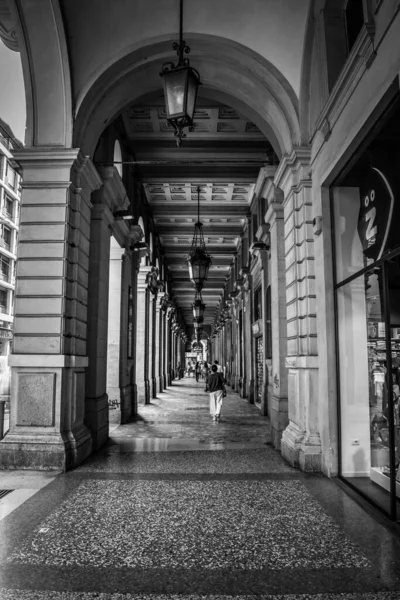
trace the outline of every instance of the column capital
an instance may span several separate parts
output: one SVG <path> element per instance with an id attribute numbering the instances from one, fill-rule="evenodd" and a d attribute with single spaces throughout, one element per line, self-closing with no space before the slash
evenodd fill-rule
<path id="1" fill-rule="evenodd" d="M 290 153 L 283 156 L 276 172 L 274 180 L 275 185 L 283 190 L 284 196 L 286 198 L 292 188 L 301 188 L 303 182 L 311 180 L 311 168 L 310 164 L 311 160 L 311 146 L 297 146 L 299 147 L 294 147 Z"/>
<path id="2" fill-rule="evenodd" d="M 135 224 L 137 225 L 131 225 L 128 232 L 126 236 L 124 246 L 129 247 L 133 246 L 143 238 L 144 234 L 140 226 L 140 225 Z"/>
<path id="3" fill-rule="evenodd" d="M 267 202 L 267 211 L 264 217 L 265 222 L 269 224 L 272 227 L 277 219 L 284 219 L 284 210 L 283 206 L 284 200 L 284 194 L 282 190 L 277 186 L 276 186 L 272 180 L 269 180 L 266 186 L 265 191 Z"/>
<path id="4" fill-rule="evenodd" d="M 259 197 L 264 196 L 264 188 L 267 182 L 272 179 L 273 180 L 275 176 L 277 170 L 277 166 L 271 166 L 267 165 L 269 166 L 262 167 L 259 172 L 255 186 L 254 191 L 254 195 L 259 198 Z"/>
<path id="5" fill-rule="evenodd" d="M 97 170 L 89 156 L 85 156 L 79 151 L 76 159 L 72 166 L 72 172 L 74 175 L 73 183 L 76 189 L 82 192 L 87 202 L 90 202 L 90 195 L 92 191 L 100 188 L 103 182 Z"/>
<path id="6" fill-rule="evenodd" d="M 147 285 L 147 278 L 148 274 L 151 270 L 151 267 L 149 266 L 144 265 L 140 265 L 138 271 L 138 287 L 140 286 L 142 290 L 142 292 L 145 288 L 149 287 Z"/>

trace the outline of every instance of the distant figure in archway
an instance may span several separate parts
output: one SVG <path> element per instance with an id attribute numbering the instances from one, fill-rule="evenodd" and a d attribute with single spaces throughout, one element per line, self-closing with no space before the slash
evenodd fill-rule
<path id="1" fill-rule="evenodd" d="M 217 365 L 213 364 L 211 368 L 211 373 L 208 377 L 207 381 L 207 385 L 210 397 L 210 413 L 214 421 L 220 422 L 221 418 L 221 411 L 224 394 L 226 396 L 226 392 L 223 380 L 222 373 L 217 372 Z"/>

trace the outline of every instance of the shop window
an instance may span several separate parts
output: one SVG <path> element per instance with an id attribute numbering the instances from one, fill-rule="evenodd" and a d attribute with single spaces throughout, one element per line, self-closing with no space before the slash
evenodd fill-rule
<path id="1" fill-rule="evenodd" d="M 397 108 L 393 108 L 385 123 L 375 127 L 375 138 L 359 150 L 352 164 L 348 165 L 331 190 L 331 197 L 334 227 L 334 248 L 335 262 L 337 341 L 339 375 L 341 476 L 394 519 L 400 519 L 400 239 L 398 233 L 398 225 L 400 218 L 400 180 L 397 166 L 400 160 L 399 137 L 400 107 L 399 102 Z"/>
<path id="2" fill-rule="evenodd" d="M 361 30 L 364 23 L 364 19 L 363 0 L 348 0 L 345 11 L 346 32 L 347 36 L 348 52 L 349 53 L 354 45 L 357 38 Z"/>
<path id="3" fill-rule="evenodd" d="M 255 291 L 254 296 L 254 320 L 256 321 L 260 319 L 262 319 L 262 289 L 260 285 Z"/>
<path id="4" fill-rule="evenodd" d="M 7 290 L 1 289 L 0 287 L 0 312 L 7 313 L 7 297 L 8 295 Z"/>
<path id="5" fill-rule="evenodd" d="M 266 332 L 265 355 L 266 358 L 271 359 L 272 357 L 272 335 L 271 312 L 271 287 L 270 284 L 267 288 L 266 299 Z"/>

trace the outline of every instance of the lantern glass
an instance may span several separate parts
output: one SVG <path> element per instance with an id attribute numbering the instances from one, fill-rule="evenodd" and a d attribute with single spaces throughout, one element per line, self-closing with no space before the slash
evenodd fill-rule
<path id="1" fill-rule="evenodd" d="M 194 284 L 198 290 L 202 289 L 204 283 L 207 279 L 209 269 L 211 265 L 211 259 L 207 253 L 201 248 L 197 248 L 192 255 L 188 260 L 189 275 L 190 279 Z"/>
<path id="2" fill-rule="evenodd" d="M 203 319 L 205 306 L 206 305 L 202 302 L 201 298 L 197 298 L 199 299 L 196 299 L 192 306 L 193 310 L 193 315 L 196 320 Z"/>
<path id="3" fill-rule="evenodd" d="M 188 66 L 170 70 L 162 73 L 164 84 L 164 91 L 167 114 L 167 119 L 171 120 L 176 119 L 183 119 L 186 124 L 191 125 L 193 120 L 196 99 L 199 80 L 192 68 Z"/>
<path id="4" fill-rule="evenodd" d="M 185 115 L 187 96 L 187 68 L 182 69 L 176 69 L 163 73 L 164 87 L 164 92 L 168 119 L 174 119 L 182 117 Z"/>
<path id="5" fill-rule="evenodd" d="M 199 82 L 198 78 L 193 70 L 189 69 L 187 80 L 187 102 L 186 109 L 187 117 L 192 123 L 193 121 L 195 106 Z"/>

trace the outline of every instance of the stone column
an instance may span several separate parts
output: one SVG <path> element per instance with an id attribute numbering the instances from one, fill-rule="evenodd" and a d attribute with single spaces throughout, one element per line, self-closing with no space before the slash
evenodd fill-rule
<path id="1" fill-rule="evenodd" d="M 163 316 L 162 303 L 166 293 L 162 292 L 158 296 L 156 303 L 155 312 L 155 379 L 154 384 L 155 396 L 156 398 L 157 392 L 163 392 L 163 327 Z"/>
<path id="2" fill-rule="evenodd" d="M 88 364 L 86 344 L 91 191 L 99 187 L 102 182 L 90 160 L 78 154 L 78 150 L 57 148 L 45 149 L 34 148 L 15 152 L 14 156 L 23 169 L 23 177 L 16 286 L 13 354 L 9 358 L 12 373 L 10 429 L 0 444 L 0 465 L 4 468 L 63 470 L 77 465 L 90 454 L 92 447 L 91 433 L 84 423 L 85 405 L 85 369 Z"/>
<path id="3" fill-rule="evenodd" d="M 260 286 L 261 294 L 261 312 L 262 318 L 255 322 L 256 331 L 253 332 L 254 338 L 253 348 L 254 356 L 254 377 L 258 379 L 258 370 L 262 361 L 262 378 L 261 389 L 258 390 L 260 397 L 260 406 L 261 414 L 268 415 L 268 366 L 267 349 L 269 333 L 267 325 L 267 292 L 269 281 L 269 250 L 270 246 L 269 225 L 261 225 L 258 229 L 255 235 L 256 240 L 252 245 L 250 249 L 253 257 L 252 271 L 253 291 L 256 286 L 254 282 L 257 280 L 257 286 Z M 262 340 L 262 348 L 261 357 L 258 355 L 258 364 L 256 364 L 257 346 L 260 336 Z"/>
<path id="4" fill-rule="evenodd" d="M 165 300 L 163 305 L 161 314 L 162 324 L 161 322 L 162 336 L 162 378 L 160 382 L 160 390 L 162 385 L 162 391 L 164 391 L 167 387 L 168 382 L 167 373 L 168 360 L 167 351 L 167 328 L 166 305 Z"/>
<path id="5" fill-rule="evenodd" d="M 167 313 L 166 326 L 166 364 L 167 386 L 171 386 L 172 382 L 171 374 L 172 364 L 172 338 L 171 323 L 169 315 Z"/>
<path id="6" fill-rule="evenodd" d="M 103 186 L 92 194 L 92 204 L 90 234 L 89 275 L 88 306 L 88 321 L 87 342 L 89 361 L 86 380 L 86 408 L 85 421 L 91 430 L 94 449 L 100 448 L 107 440 L 109 421 L 107 385 L 108 312 L 110 259 L 110 237 L 114 222 L 113 211 L 119 202 L 123 203 L 126 194 L 119 176 L 114 167 L 101 169 L 101 174 L 103 181 Z"/>
<path id="7" fill-rule="evenodd" d="M 270 178 L 265 181 L 264 193 L 267 200 L 267 212 L 264 219 L 269 226 L 270 254 L 271 315 L 272 358 L 271 375 L 269 384 L 268 405 L 268 412 L 271 422 L 271 438 L 273 446 L 279 449 L 282 433 L 288 424 L 288 410 L 287 371 L 285 363 L 285 359 L 287 352 L 287 321 L 286 288 L 284 229 L 283 193 L 274 186 L 273 182 Z"/>
<path id="8" fill-rule="evenodd" d="M 137 293 L 136 338 L 136 349 L 135 353 L 136 367 L 136 375 L 137 397 L 138 404 L 144 405 L 149 403 L 150 399 L 150 386 L 148 377 L 149 369 L 149 292 L 147 281 L 148 274 L 151 270 L 151 267 L 141 265 L 137 277 Z"/>
<path id="9" fill-rule="evenodd" d="M 254 403 L 254 371 L 253 367 L 254 363 L 254 356 L 252 338 L 253 305 L 252 298 L 252 285 L 251 276 L 248 268 L 243 268 L 241 272 L 243 279 L 242 293 L 243 303 L 243 365 L 244 369 L 243 378 L 243 397 L 248 399 L 249 403 Z"/>
<path id="10" fill-rule="evenodd" d="M 110 261 L 110 265 L 109 269 L 110 273 L 109 296 L 108 303 L 109 308 L 108 319 L 108 337 L 107 360 L 107 393 L 109 405 L 109 417 L 112 422 L 120 424 L 121 422 L 120 372 L 121 356 L 121 317 L 123 313 L 121 304 L 124 293 L 123 287 L 124 275 L 124 260 L 126 256 L 124 249 L 120 247 L 113 236 L 111 240 Z"/>
<path id="11" fill-rule="evenodd" d="M 307 471 L 319 471 L 321 467 L 321 448 L 318 419 L 318 370 L 314 260 L 314 240 L 312 224 L 312 206 L 310 156 L 310 148 L 298 147 L 282 159 L 275 176 L 274 184 L 283 191 L 283 200 L 285 231 L 287 338 L 287 352 L 286 365 L 288 369 L 288 410 L 289 424 L 282 434 L 281 447 L 282 454 L 291 464 L 296 465 Z"/>
<path id="12" fill-rule="evenodd" d="M 139 372 L 137 366 L 138 360 L 143 354 L 143 349 L 138 342 L 139 338 L 138 331 L 138 280 L 141 258 L 147 254 L 147 250 L 139 247 L 135 244 L 143 237 L 143 233 L 139 225 L 131 225 L 129 232 L 129 240 L 127 244 L 130 250 L 131 264 L 130 280 L 131 286 L 131 296 L 129 299 L 130 305 L 129 310 L 131 314 L 131 324 L 127 323 L 131 330 L 128 334 L 131 338 L 132 349 L 130 353 L 132 357 L 128 362 L 128 366 L 130 370 L 130 382 L 132 390 L 132 416 L 136 416 L 138 411 L 138 396 L 137 375 Z"/>
<path id="13" fill-rule="evenodd" d="M 133 362 L 133 344 L 134 338 L 133 334 L 134 318 L 132 274 L 132 263 L 136 258 L 129 248 L 132 241 L 130 236 L 125 246 L 126 250 L 121 257 L 121 307 L 120 330 L 120 347 L 119 352 L 120 358 L 119 379 L 121 411 L 121 424 L 129 422 L 136 414 L 135 397 L 132 376 Z"/>
<path id="14" fill-rule="evenodd" d="M 240 358 L 239 345 L 239 317 L 238 300 L 237 296 L 238 292 L 236 291 L 229 293 L 232 300 L 232 336 L 233 358 L 233 370 L 231 384 L 234 391 L 239 391 L 239 362 Z"/>
<path id="15" fill-rule="evenodd" d="M 150 395 L 151 398 L 156 398 L 157 396 L 156 372 L 158 359 L 157 354 L 158 341 L 156 323 L 157 325 L 157 293 L 150 293 L 150 299 L 149 330 L 149 355 L 150 359 L 149 364 Z"/>

